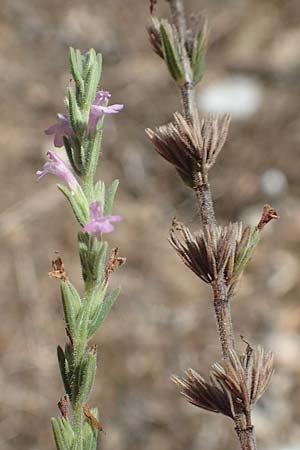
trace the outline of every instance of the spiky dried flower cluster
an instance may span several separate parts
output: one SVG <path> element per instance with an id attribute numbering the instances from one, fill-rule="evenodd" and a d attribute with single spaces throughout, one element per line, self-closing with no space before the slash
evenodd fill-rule
<path id="1" fill-rule="evenodd" d="M 199 173 L 203 182 L 207 182 L 207 174 L 214 164 L 216 159 L 225 143 L 228 133 L 230 121 L 230 116 L 226 115 L 222 117 L 210 116 L 200 119 L 198 115 L 195 121 L 191 124 L 179 113 L 174 113 L 174 122 L 159 127 L 154 130 L 148 129 L 146 131 L 153 144 L 156 151 L 165 159 L 175 167 L 183 179 L 191 184 L 194 173 Z"/>
<path id="2" fill-rule="evenodd" d="M 226 227 L 206 225 L 203 230 L 193 233 L 183 224 L 174 220 L 170 233 L 169 241 L 186 266 L 205 282 L 210 284 L 222 278 L 224 279 L 228 288 L 228 294 L 232 296 L 235 287 L 241 276 L 243 271 L 250 259 L 260 237 L 260 233 L 257 228 L 248 226 L 243 227 L 242 223 L 231 223 Z"/>
<path id="3" fill-rule="evenodd" d="M 208 382 L 193 369 L 189 369 L 186 373 L 186 378 L 172 377 L 173 381 L 182 389 L 181 394 L 186 398 L 188 402 L 203 409 L 213 412 L 225 415 L 234 419 L 242 413 L 249 414 L 252 408 L 268 387 L 273 371 L 273 366 L 274 358 L 271 352 L 266 353 L 262 347 L 251 348 L 248 346 L 246 353 L 239 355 L 232 349 L 229 354 L 229 358 L 221 364 L 215 364 L 210 374 L 210 381 Z"/>

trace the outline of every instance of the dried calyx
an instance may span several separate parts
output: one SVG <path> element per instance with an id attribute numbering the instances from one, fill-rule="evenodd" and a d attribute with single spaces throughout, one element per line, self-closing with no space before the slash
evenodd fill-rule
<path id="1" fill-rule="evenodd" d="M 184 117 L 179 113 L 175 113 L 174 118 L 174 122 L 159 127 L 154 130 L 148 129 L 146 131 L 153 144 L 156 151 L 165 159 L 175 167 L 183 179 L 189 186 L 194 187 L 193 179 L 196 173 L 200 176 L 202 182 L 207 184 L 207 174 L 214 164 L 216 159 L 225 143 L 227 137 L 230 120 L 230 116 L 226 115 L 220 118 L 214 116 L 210 116 L 200 119 L 195 111 L 195 119 L 193 124 L 188 123 Z"/>
<path id="2" fill-rule="evenodd" d="M 211 284 L 221 279 L 225 281 L 228 291 L 228 297 L 233 295 L 244 270 L 248 264 L 259 241 L 261 232 L 265 224 L 274 218 L 278 218 L 276 211 L 267 204 L 263 210 L 262 217 L 257 227 L 245 226 L 241 223 L 231 223 L 227 226 L 207 225 L 203 226 L 203 230 L 193 233 L 183 224 L 174 219 L 170 233 L 169 241 L 186 266 L 205 282 Z"/>
<path id="3" fill-rule="evenodd" d="M 241 414 L 249 414 L 252 408 L 268 387 L 273 371 L 273 355 L 270 351 L 266 353 L 262 347 L 250 348 L 249 346 L 244 354 L 239 355 L 233 350 L 230 351 L 228 360 L 220 364 L 215 364 L 210 374 L 210 381 L 208 382 L 195 371 L 190 368 L 186 373 L 186 378 L 172 377 L 173 381 L 181 388 L 181 394 L 186 398 L 188 402 L 203 409 L 213 412 L 220 413 L 234 419 Z"/>
<path id="4" fill-rule="evenodd" d="M 201 231 L 193 233 L 184 225 L 175 221 L 170 232 L 170 237 L 169 241 L 184 263 L 189 268 L 204 281 L 209 284 L 221 279 L 224 279 L 228 288 L 228 293 L 231 294 L 251 256 L 255 247 L 258 242 L 260 233 L 254 228 L 248 226 L 244 228 L 241 223 L 231 223 L 226 227 L 205 225 Z"/>

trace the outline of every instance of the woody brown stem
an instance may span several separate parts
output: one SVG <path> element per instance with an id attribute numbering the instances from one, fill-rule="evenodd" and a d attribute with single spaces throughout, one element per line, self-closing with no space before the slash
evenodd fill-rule
<path id="1" fill-rule="evenodd" d="M 235 430 L 239 439 L 241 447 L 242 450 L 257 450 L 256 440 L 254 428 L 251 424 L 251 421 L 250 416 L 247 421 L 248 422 L 245 426 L 245 421 L 242 417 L 237 417 L 235 420 L 235 426 L 236 424 Z"/>
<path id="2" fill-rule="evenodd" d="M 216 221 L 214 209 L 211 192 L 209 183 L 207 181 L 203 182 L 203 177 L 197 172 L 194 177 L 194 189 L 196 196 L 198 207 L 200 217 L 203 225 L 216 225 Z"/>
<path id="3" fill-rule="evenodd" d="M 235 345 L 233 329 L 232 323 L 230 303 L 227 294 L 224 280 L 213 282 L 212 286 L 214 295 L 214 307 L 220 341 L 222 349 L 223 358 L 226 359 L 228 358 L 230 349 L 234 349 Z"/>
<path id="4" fill-rule="evenodd" d="M 167 0 L 170 5 L 172 15 L 173 23 L 177 29 L 179 41 L 180 59 L 184 72 L 184 76 L 185 82 L 179 86 L 180 90 L 183 112 L 185 118 L 188 123 L 192 125 L 195 121 L 195 95 L 190 73 L 189 61 L 185 49 L 186 33 L 187 29 L 184 9 L 183 0 Z M 222 277 L 212 284 L 214 299 L 214 308 L 216 319 L 218 332 L 224 360 L 228 359 L 230 351 L 235 349 L 235 342 L 231 314 L 230 302 L 225 279 Z M 217 225 L 215 215 L 211 192 L 206 171 L 194 173 L 194 189 L 198 205 L 201 221 L 203 226 L 209 226 L 213 227 Z M 241 450 L 257 450 L 255 436 L 249 413 L 235 419 L 236 431 L 240 442 Z"/>

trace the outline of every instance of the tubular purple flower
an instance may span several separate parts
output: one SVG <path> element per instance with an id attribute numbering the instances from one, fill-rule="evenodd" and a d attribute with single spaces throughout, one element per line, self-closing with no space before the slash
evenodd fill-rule
<path id="1" fill-rule="evenodd" d="M 96 202 L 91 203 L 89 209 L 90 216 L 88 221 L 83 230 L 90 233 L 94 236 L 100 239 L 103 233 L 109 233 L 114 231 L 114 227 L 111 222 L 118 222 L 122 220 L 122 217 L 118 215 L 114 215 L 104 216 L 103 215 L 102 207 L 99 201 L 94 201 Z"/>
<path id="2" fill-rule="evenodd" d="M 105 114 L 116 114 L 123 109 L 124 105 L 120 104 L 116 104 L 108 106 L 106 106 L 107 101 L 112 95 L 107 91 L 98 91 L 92 104 L 90 110 L 89 120 L 88 124 L 88 128 L 91 130 L 95 129 L 97 124 L 101 117 Z"/>
<path id="3" fill-rule="evenodd" d="M 54 134 L 54 146 L 58 148 L 63 146 L 63 137 L 70 137 L 74 136 L 74 132 L 70 124 L 69 118 L 65 115 L 58 113 L 57 115 L 59 119 L 57 123 L 51 126 L 45 130 L 45 135 L 50 135 Z"/>
<path id="4" fill-rule="evenodd" d="M 124 105 L 120 104 L 116 104 L 108 106 L 106 106 L 107 102 L 111 95 L 108 91 L 98 91 L 92 104 L 90 109 L 88 125 L 88 130 L 94 130 L 97 124 L 101 117 L 105 114 L 117 114 L 123 109 Z M 59 119 L 57 123 L 51 126 L 45 130 L 45 134 L 50 135 L 54 135 L 54 146 L 58 148 L 64 145 L 63 141 L 63 137 L 71 137 L 75 135 L 70 123 L 69 117 L 65 115 L 59 113 L 57 115 Z"/>
<path id="5" fill-rule="evenodd" d="M 61 179 L 72 191 L 76 191 L 78 187 L 78 183 L 75 177 L 72 172 L 65 164 L 56 154 L 51 151 L 47 151 L 47 155 L 49 159 L 44 165 L 42 169 L 36 172 L 37 180 L 38 181 L 43 178 L 47 173 L 55 175 Z"/>

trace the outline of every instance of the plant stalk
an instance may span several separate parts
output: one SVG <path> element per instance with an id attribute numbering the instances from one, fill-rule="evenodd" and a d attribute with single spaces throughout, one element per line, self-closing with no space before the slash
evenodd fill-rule
<path id="1" fill-rule="evenodd" d="M 183 0 L 167 0 L 170 4 L 171 11 L 173 22 L 178 32 L 180 48 L 180 56 L 182 67 L 184 68 L 185 82 L 180 88 L 181 98 L 184 116 L 187 122 L 192 125 L 195 121 L 195 98 L 194 87 L 190 78 L 189 61 L 185 49 L 186 21 Z M 231 311 L 225 279 L 223 277 L 212 284 L 214 299 L 214 308 L 216 319 L 218 332 L 224 360 L 228 359 L 230 349 L 235 349 L 235 341 L 233 329 Z M 201 221 L 203 226 L 216 226 L 216 221 L 212 197 L 210 187 L 208 180 L 207 173 L 195 173 L 194 187 Z M 255 434 L 251 421 L 250 412 L 248 417 L 243 416 L 235 419 L 235 428 L 240 444 L 241 450 L 257 450 Z M 246 427 L 243 423 L 246 422 Z"/>

